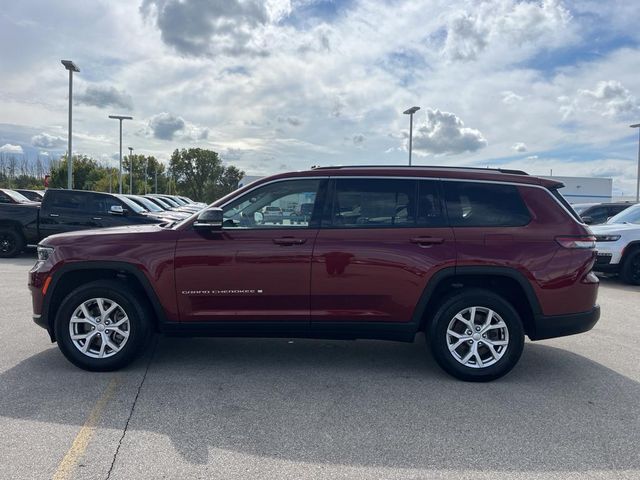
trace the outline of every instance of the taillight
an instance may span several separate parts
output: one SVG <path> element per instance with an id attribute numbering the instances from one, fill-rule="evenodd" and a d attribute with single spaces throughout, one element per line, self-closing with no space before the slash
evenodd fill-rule
<path id="1" fill-rule="evenodd" d="M 586 235 L 584 236 L 559 236 L 555 238 L 556 242 L 561 246 L 568 249 L 595 249 L 595 237 L 590 235 Z"/>

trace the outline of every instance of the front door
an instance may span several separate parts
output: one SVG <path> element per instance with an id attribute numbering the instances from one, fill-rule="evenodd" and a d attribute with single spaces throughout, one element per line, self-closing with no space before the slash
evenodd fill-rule
<path id="1" fill-rule="evenodd" d="M 440 186 L 437 180 L 398 179 L 392 178 L 335 178 L 328 189 L 330 193 L 323 219 L 323 226 L 318 235 L 312 261 L 312 289 L 311 322 L 336 322 L 343 324 L 354 322 L 406 323 L 411 321 L 416 306 L 429 280 L 437 270 L 455 265 L 456 251 L 452 229 L 446 225 L 442 202 L 439 194 Z"/>
<path id="2" fill-rule="evenodd" d="M 319 179 L 284 179 L 259 186 L 223 206 L 224 218 L 222 230 L 201 232 L 192 228 L 183 231 L 177 243 L 175 260 L 176 288 L 181 321 L 188 322 L 232 321 L 258 321 L 293 322 L 307 326 L 309 321 L 310 267 L 312 253 L 318 230 L 318 222 L 301 211 L 301 205 L 318 203 L 318 192 L 323 181 Z"/>

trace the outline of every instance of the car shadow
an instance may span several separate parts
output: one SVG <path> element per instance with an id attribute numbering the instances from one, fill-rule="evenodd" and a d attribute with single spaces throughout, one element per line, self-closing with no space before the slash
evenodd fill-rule
<path id="1" fill-rule="evenodd" d="M 618 275 L 605 275 L 599 274 L 598 277 L 600 280 L 602 286 L 608 287 L 612 287 L 626 291 L 636 292 L 640 291 L 640 286 L 636 285 L 633 285 L 623 282 Z"/>
<path id="2" fill-rule="evenodd" d="M 504 379 L 484 384 L 462 383 L 443 374 L 425 352 L 423 338 L 412 344 L 371 341 L 354 342 L 264 339 L 159 338 L 128 429 L 165 434 L 185 461 L 195 464 L 206 464 L 213 448 L 295 461 L 360 466 L 507 471 L 551 471 L 632 470 L 640 468 L 637 447 L 640 443 L 640 384 L 585 357 L 543 344 L 527 344 L 519 365 Z M 88 392 L 96 399 L 109 376 L 84 372 L 70 365 L 54 347 L 29 358 L 0 375 L 0 416 L 79 426 L 85 421 L 90 406 L 79 407 L 79 392 Z M 141 378 L 146 365 L 143 359 L 118 375 Z M 122 428 L 107 416 L 104 427 Z"/>

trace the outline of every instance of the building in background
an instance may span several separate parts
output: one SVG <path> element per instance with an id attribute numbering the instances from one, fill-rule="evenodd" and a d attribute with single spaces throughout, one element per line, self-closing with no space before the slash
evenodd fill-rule
<path id="1" fill-rule="evenodd" d="M 560 190 L 561 194 L 572 204 L 577 203 L 591 203 L 608 202 L 612 201 L 613 182 L 612 178 L 585 177 L 548 176 L 546 178 L 564 183 L 565 187 Z"/>

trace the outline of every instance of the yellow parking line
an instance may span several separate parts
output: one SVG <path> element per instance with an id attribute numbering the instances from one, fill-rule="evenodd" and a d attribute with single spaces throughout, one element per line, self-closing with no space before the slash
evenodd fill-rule
<path id="1" fill-rule="evenodd" d="M 72 445 L 65 455 L 52 478 L 55 480 L 65 480 L 69 479 L 79 460 L 83 455 L 87 448 L 93 436 L 102 412 L 107 403 L 112 396 L 118 384 L 118 376 L 110 381 L 105 391 L 91 411 L 84 424 L 76 436 Z"/>

